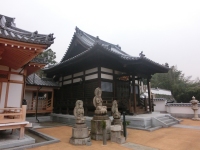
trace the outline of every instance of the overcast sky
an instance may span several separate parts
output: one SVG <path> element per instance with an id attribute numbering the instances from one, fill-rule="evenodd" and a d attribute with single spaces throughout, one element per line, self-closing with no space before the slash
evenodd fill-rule
<path id="1" fill-rule="evenodd" d="M 161 64 L 167 62 L 170 66 L 175 65 L 187 76 L 192 76 L 192 79 L 200 78 L 200 1 L 187 0 L 187 1 L 182 0 L 178 1 L 174 0 L 156 0 L 90 0 L 24 0 L 1 0 L 0 3 L 1 7 L 0 14 L 16 18 L 15 21 L 17 27 L 33 32 L 37 30 L 39 33 L 46 34 L 53 33 L 56 38 L 54 44 L 51 46 L 52 50 L 56 52 L 58 62 L 60 61 L 67 49 L 70 43 L 76 26 L 85 32 L 111 43 L 120 45 L 123 51 L 133 56 L 138 56 L 141 51 L 150 59 Z"/>

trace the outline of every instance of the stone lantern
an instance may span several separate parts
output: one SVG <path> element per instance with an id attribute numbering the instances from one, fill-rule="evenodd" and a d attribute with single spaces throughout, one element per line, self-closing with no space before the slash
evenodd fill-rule
<path id="1" fill-rule="evenodd" d="M 198 111 L 197 113 L 198 109 L 198 105 L 199 101 L 194 98 L 196 97 L 193 96 L 191 101 L 189 102 L 192 104 L 192 108 L 194 111 L 194 118 L 191 119 L 195 120 L 199 120 L 200 122 L 200 118 L 198 118 Z"/>

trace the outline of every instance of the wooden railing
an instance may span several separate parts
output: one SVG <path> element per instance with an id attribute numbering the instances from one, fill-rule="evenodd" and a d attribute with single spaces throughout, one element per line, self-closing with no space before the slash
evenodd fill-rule
<path id="1" fill-rule="evenodd" d="M 16 122 L 20 122 L 25 121 L 26 115 L 26 110 L 27 106 L 26 105 L 22 105 L 22 108 L 0 108 L 1 112 L 2 111 L 4 112 L 0 113 L 0 123 L 7 123 Z"/>
<path id="2" fill-rule="evenodd" d="M 38 100 L 38 105 L 37 109 L 40 110 L 48 110 L 52 109 L 52 106 L 51 99 L 47 100 Z M 36 110 L 36 106 L 37 100 L 32 100 L 28 101 L 28 105 L 27 103 L 28 106 L 28 110 L 27 108 L 28 112 L 30 110 Z"/>

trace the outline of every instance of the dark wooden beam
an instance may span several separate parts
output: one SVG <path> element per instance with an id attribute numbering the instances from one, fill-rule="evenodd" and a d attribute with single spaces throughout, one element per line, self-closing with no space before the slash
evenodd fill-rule
<path id="1" fill-rule="evenodd" d="M 135 85 L 135 80 L 134 76 L 136 76 L 132 74 L 132 88 L 133 98 L 133 102 L 134 114 L 137 113 L 136 108 L 136 98 Z"/>
<path id="2" fill-rule="evenodd" d="M 147 84 L 148 92 L 148 96 L 149 110 L 150 114 L 152 111 L 151 99 L 150 90 L 150 83 L 149 85 L 150 81 L 150 78 L 147 78 Z"/>

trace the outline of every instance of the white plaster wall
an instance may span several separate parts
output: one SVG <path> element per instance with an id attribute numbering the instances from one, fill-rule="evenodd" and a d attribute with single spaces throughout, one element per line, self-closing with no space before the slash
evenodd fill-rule
<path id="1" fill-rule="evenodd" d="M 10 80 L 23 81 L 23 76 L 21 75 L 14 74 L 10 74 Z"/>
<path id="2" fill-rule="evenodd" d="M 5 82 L 3 82 L 2 85 L 1 95 L 0 104 L 0 108 L 4 108 L 5 102 L 6 91 L 7 87 L 7 83 Z M 0 110 L 0 114 L 1 113 L 4 111 Z"/>
<path id="3" fill-rule="evenodd" d="M 166 106 L 165 106 L 167 101 L 165 100 L 163 101 L 153 101 L 153 103 L 157 106 L 154 106 L 154 111 L 162 112 L 166 111 Z"/>
<path id="4" fill-rule="evenodd" d="M 98 70 L 97 66 L 96 68 L 93 68 L 85 71 L 85 74 L 94 73 L 92 72 L 97 72 Z"/>
<path id="5" fill-rule="evenodd" d="M 25 91 L 25 97 L 24 97 L 27 101 L 31 101 L 32 99 L 32 91 Z"/>
<path id="6" fill-rule="evenodd" d="M 73 79 L 73 83 L 81 82 L 83 80 L 80 78 L 75 78 L 77 79 Z"/>
<path id="7" fill-rule="evenodd" d="M 78 72 L 80 73 L 76 73 L 72 76 L 75 77 L 82 76 L 83 74 L 83 72 Z"/>
<path id="8" fill-rule="evenodd" d="M 65 76 L 64 79 L 65 80 L 72 78 L 72 75 L 67 75 L 69 76 Z M 59 81 L 62 81 L 62 77 L 61 80 Z"/>
<path id="9" fill-rule="evenodd" d="M 14 83 L 10 83 L 9 86 L 8 92 L 8 96 L 7 107 L 20 107 L 22 98 L 22 89 L 23 85 L 21 84 Z"/>
<path id="10" fill-rule="evenodd" d="M 151 92 L 154 94 L 159 94 L 168 95 L 172 95 L 171 92 L 171 91 L 160 89 L 152 89 L 151 87 Z"/>
<path id="11" fill-rule="evenodd" d="M 63 85 L 71 84 L 72 82 L 72 80 L 67 80 L 69 81 L 65 81 L 64 80 Z M 61 85 L 60 84 L 60 86 L 61 86 Z"/>
<path id="12" fill-rule="evenodd" d="M 101 71 L 109 73 L 113 73 L 112 69 L 108 69 L 108 68 L 101 67 Z"/>
<path id="13" fill-rule="evenodd" d="M 20 70 L 22 74 L 24 72 L 24 68 L 22 71 L 22 68 L 20 68 L 16 70 L 15 69 L 11 69 L 11 72 L 20 72 Z"/>
<path id="14" fill-rule="evenodd" d="M 89 80 L 98 78 L 98 75 L 97 74 L 93 74 L 93 75 L 86 76 L 85 79 L 85 80 Z"/>
<path id="15" fill-rule="evenodd" d="M 111 75 L 109 75 L 101 73 L 101 78 L 112 80 L 113 80 L 113 76 Z"/>
<path id="16" fill-rule="evenodd" d="M 167 106 L 169 107 L 168 112 L 168 113 L 172 113 L 173 115 L 173 113 L 178 114 L 194 114 L 194 111 L 190 108 L 192 107 L 182 107 L 184 106 L 174 107 L 176 106 L 171 107 Z M 200 109 L 198 109 L 198 114 L 200 114 Z"/>

